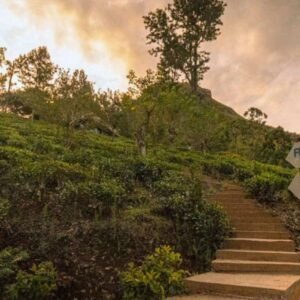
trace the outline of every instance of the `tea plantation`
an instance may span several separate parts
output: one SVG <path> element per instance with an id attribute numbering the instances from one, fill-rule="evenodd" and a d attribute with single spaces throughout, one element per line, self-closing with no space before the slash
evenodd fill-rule
<path id="1" fill-rule="evenodd" d="M 23 119 L 11 114 L 1 113 L 0 118 L 0 287 L 0 299 L 120 299 L 123 294 L 124 299 L 157 299 L 182 292 L 182 278 L 190 272 L 208 270 L 216 250 L 231 231 L 226 214 L 219 207 L 208 202 L 208 196 L 230 181 L 240 182 L 248 192 L 276 214 L 280 215 L 294 233 L 297 240 L 300 228 L 296 218 L 292 217 L 299 209 L 297 202 L 287 191 L 287 186 L 296 173 L 291 169 L 250 161 L 229 153 L 207 154 L 161 146 L 149 147 L 147 158 L 139 157 L 134 142 L 124 138 L 110 137 L 85 131 L 76 131 L 42 122 Z M 173 278 L 172 284 L 162 284 L 159 278 Z M 133 280 L 136 287 L 132 285 L 132 274 L 138 276 Z M 154 274 L 149 275 L 149 263 Z M 136 263 L 128 269 L 128 263 Z M 154 256 L 149 256 L 156 249 Z"/>

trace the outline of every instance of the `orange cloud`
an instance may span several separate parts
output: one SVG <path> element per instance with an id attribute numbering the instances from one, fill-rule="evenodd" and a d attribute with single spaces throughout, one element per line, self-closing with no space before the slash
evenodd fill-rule
<path id="1" fill-rule="evenodd" d="M 100 43 L 106 47 L 113 58 L 125 62 L 129 69 L 133 67 L 138 71 L 142 71 L 146 68 L 152 66 L 154 61 L 147 53 L 145 33 L 142 16 L 159 5 L 164 5 L 168 2 L 164 0 L 160 1 L 149 0 L 145 1 L 135 0 L 128 1 L 124 0 L 63 0 L 42 1 L 36 0 L 27 0 L 24 9 L 37 24 L 42 23 L 55 26 L 57 39 L 60 43 L 64 38 L 68 38 L 66 28 L 71 26 L 77 36 L 82 49 L 90 59 L 97 59 L 96 55 L 93 50 L 95 43 Z M 14 9 L 20 9 L 16 5 Z"/>

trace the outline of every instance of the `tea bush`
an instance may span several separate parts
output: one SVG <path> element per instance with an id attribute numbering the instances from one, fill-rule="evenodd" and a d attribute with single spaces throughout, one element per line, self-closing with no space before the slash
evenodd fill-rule
<path id="1" fill-rule="evenodd" d="M 231 228 L 227 217 L 220 207 L 203 201 L 203 203 L 199 204 L 196 209 L 187 210 L 182 217 L 178 219 L 177 230 L 179 249 L 188 258 L 194 262 L 194 268 L 198 270 L 209 270 L 211 263 L 215 256 L 216 251 L 221 247 L 225 238 L 229 236 Z"/>
<path id="2" fill-rule="evenodd" d="M 180 254 L 173 252 L 169 246 L 162 246 L 164 247 L 157 248 L 152 255 L 147 256 L 141 266 L 136 266 L 133 264 L 129 264 L 128 270 L 120 274 L 120 282 L 124 300 L 162 300 L 169 296 L 174 296 L 182 293 L 184 289 L 183 282 L 184 277 L 187 276 L 187 272 L 179 268 L 182 262 Z"/>
<path id="3" fill-rule="evenodd" d="M 27 252 L 18 249 L 12 248 L 7 248 L 0 251 L 0 297 L 2 300 L 4 296 L 4 292 L 8 284 L 9 284 L 14 281 L 15 276 L 19 269 L 20 262 L 21 263 L 27 260 L 28 260 L 29 256 L 28 256 Z"/>
<path id="4" fill-rule="evenodd" d="M 221 246 L 225 238 L 230 234 L 231 228 L 229 224 L 229 220 L 221 208 L 204 200 L 202 194 L 202 185 L 200 180 L 196 178 L 184 178 L 173 175 L 156 185 L 160 198 L 160 202 L 156 210 L 172 219 L 176 230 L 177 244 L 178 250 L 192 261 L 195 269 L 200 270 L 208 269 L 217 249 Z"/>
<path id="5" fill-rule="evenodd" d="M 37 265 L 33 265 L 29 273 L 20 270 L 17 274 L 15 283 L 9 286 L 7 294 L 9 299 L 14 300 L 24 300 L 22 299 L 31 300 L 41 300 L 48 299 L 53 293 L 57 287 L 56 280 L 57 282 L 57 274 L 51 262 L 47 262 Z"/>
<path id="6" fill-rule="evenodd" d="M 254 161 L 249 161 L 242 158 L 237 155 L 220 154 L 207 156 L 207 159 L 204 158 L 200 163 L 202 166 L 205 173 L 215 176 L 219 176 L 228 178 L 242 182 L 249 194 L 254 197 L 263 202 L 272 202 L 272 201 L 280 198 L 279 195 L 282 192 L 287 190 L 289 181 L 291 182 L 296 173 L 294 170 L 276 166 L 264 164 Z"/>
<path id="7" fill-rule="evenodd" d="M 216 250 L 230 231 L 227 218 L 218 206 L 207 203 L 202 195 L 202 174 L 221 179 L 230 179 L 244 183 L 250 194 L 264 201 L 278 198 L 282 189 L 286 189 L 285 181 L 289 182 L 296 174 L 293 170 L 247 160 L 240 156 L 227 153 L 204 154 L 189 150 L 179 143 L 180 149 L 174 147 L 157 145 L 153 147 L 149 144 L 147 158 L 141 158 L 137 153 L 134 141 L 123 138 L 109 137 L 88 132 L 71 130 L 39 121 L 24 120 L 12 115 L 0 113 L 0 222 L 1 246 L 18 245 L 30 250 L 30 256 L 36 261 L 55 259 L 56 265 L 66 272 L 66 276 L 72 279 L 72 289 L 59 290 L 54 297 L 65 299 L 81 299 L 102 298 L 101 291 L 108 289 L 111 296 L 115 291 L 116 275 L 121 266 L 130 261 L 138 261 L 148 253 L 166 242 L 183 255 L 184 264 L 194 271 L 207 269 Z M 13 274 L 2 281 L 7 285 L 15 284 L 16 275 L 20 269 L 26 272 L 29 262 L 18 264 Z M 34 273 L 30 270 L 25 277 L 30 282 Z M 88 289 L 83 288 L 88 279 L 92 286 Z M 88 290 L 99 291 L 97 295 L 90 295 Z M 25 279 L 20 275 L 20 287 Z M 85 257 L 93 257 L 90 261 Z M 94 277 L 99 273 L 99 279 Z"/>
<path id="8" fill-rule="evenodd" d="M 246 189 L 250 195 L 263 202 L 272 202 L 278 197 L 280 192 L 287 189 L 289 184 L 289 180 L 285 178 L 269 172 L 266 172 L 259 175 L 253 177 L 245 181 L 245 185 Z"/>
<path id="9" fill-rule="evenodd" d="M 10 300 L 42 300 L 48 298 L 56 288 L 57 274 L 51 262 L 46 262 L 42 263 L 37 266 L 34 264 L 30 270 L 30 272 L 21 271 L 21 265 L 29 260 L 29 256 L 27 252 L 14 248 L 7 248 L 0 251 L 0 298 Z"/>
<path id="10" fill-rule="evenodd" d="M 0 199 L 0 229 L 1 227 L 1 226 L 6 219 L 9 212 L 10 207 L 10 203 L 9 200 L 1 198 Z"/>

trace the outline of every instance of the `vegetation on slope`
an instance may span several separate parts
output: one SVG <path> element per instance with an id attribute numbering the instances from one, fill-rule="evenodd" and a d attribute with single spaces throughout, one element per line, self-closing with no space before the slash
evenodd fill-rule
<path id="1" fill-rule="evenodd" d="M 57 295 L 66 299 L 77 297 L 95 298 L 115 294 L 119 272 L 131 261 L 138 261 L 157 247 L 166 244 L 173 246 L 183 254 L 186 266 L 200 270 L 208 267 L 216 249 L 220 246 L 229 229 L 228 222 L 221 210 L 202 199 L 201 182 L 197 178 L 200 173 L 180 164 L 166 160 L 157 148 L 146 158 L 142 158 L 138 155 L 135 145 L 129 140 L 100 136 L 94 133 L 74 132 L 60 127 L 18 118 L 12 115 L 2 114 L 0 119 L 1 145 L 0 149 L 1 179 L 2 218 L 1 227 L 1 249 L 8 247 L 22 248 L 30 254 L 32 264 L 51 260 L 59 274 Z M 195 222 L 187 221 L 186 215 L 192 215 Z M 196 239 L 195 232 L 201 233 Z M 170 153 L 162 149 L 162 153 Z"/>
<path id="2" fill-rule="evenodd" d="M 12 247 L 27 250 L 31 260 L 25 265 L 21 266 L 21 270 L 28 270 L 33 263 L 37 264 L 50 260 L 58 273 L 56 296 L 68 299 L 78 297 L 91 299 L 99 297 L 105 298 L 115 294 L 120 271 L 125 270 L 127 263 L 140 261 L 145 256 L 161 245 L 170 245 L 183 255 L 184 267 L 190 271 L 200 271 L 208 268 L 216 250 L 230 231 L 227 219 L 220 209 L 204 200 L 210 192 L 202 177 L 206 174 L 218 178 L 235 179 L 244 182 L 249 191 L 263 201 L 273 199 L 284 199 L 282 192 L 294 174 L 292 170 L 243 159 L 239 156 L 230 154 L 202 154 L 194 151 L 160 147 L 150 148 L 146 159 L 140 156 L 133 142 L 123 138 L 109 137 L 92 133 L 72 130 L 38 121 L 25 120 L 10 114 L 0 114 L 1 216 L 1 249 Z"/>

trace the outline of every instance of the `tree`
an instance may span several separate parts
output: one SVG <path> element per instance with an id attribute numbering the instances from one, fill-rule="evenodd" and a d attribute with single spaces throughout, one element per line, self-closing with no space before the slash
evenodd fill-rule
<path id="1" fill-rule="evenodd" d="M 5 54 L 6 48 L 2 47 L 0 47 L 0 68 L 3 68 L 5 64 L 6 59 L 5 58 Z M 5 85 L 6 79 L 6 74 L 0 73 L 0 93 L 4 92 Z"/>
<path id="2" fill-rule="evenodd" d="M 172 74 L 171 77 L 177 77 L 183 75 L 189 83 L 193 91 L 197 91 L 199 81 L 203 79 L 204 74 L 208 69 L 207 64 L 209 60 L 209 53 L 202 50 L 202 43 L 215 40 L 220 33 L 220 25 L 222 25 L 221 17 L 224 13 L 226 5 L 223 0 L 175 0 L 164 9 L 158 9 L 154 12 L 150 12 L 144 19 L 145 26 L 149 33 L 147 36 L 148 44 L 155 46 L 150 50 L 150 54 L 160 58 L 158 68 L 166 73 Z"/>
<path id="3" fill-rule="evenodd" d="M 181 84 L 171 84 L 168 82 L 162 82 L 158 73 L 148 70 L 145 77 L 137 77 L 132 70 L 128 76 L 129 82 L 129 91 L 123 98 L 121 104 L 121 108 L 123 115 L 122 127 L 120 133 L 134 138 L 136 142 L 139 154 L 146 157 L 148 144 L 161 143 L 169 144 L 180 143 L 186 143 L 189 138 L 186 132 L 189 131 L 189 127 L 195 120 L 191 121 L 198 106 L 196 98 L 191 96 L 189 92 Z"/>
<path id="4" fill-rule="evenodd" d="M 7 92 L 10 93 L 11 93 L 13 87 L 16 85 L 13 80 L 15 76 L 19 74 L 20 70 L 22 67 L 26 59 L 26 56 L 24 55 L 20 55 L 20 56 L 13 60 L 8 60 L 4 58 L 4 64 L 6 68 L 5 80 L 4 84 L 7 83 Z"/>
<path id="5" fill-rule="evenodd" d="M 155 73 L 151 70 L 146 70 L 146 76 L 140 78 L 136 76 L 135 72 L 131 70 L 127 77 L 129 81 L 129 86 L 127 95 L 124 96 L 123 102 L 122 109 L 124 113 L 124 118 L 127 119 L 127 126 L 129 133 L 132 133 L 135 139 L 139 154 L 146 157 L 147 149 L 146 145 L 147 143 L 147 138 L 149 133 L 149 129 L 152 119 L 154 113 L 157 105 L 156 100 L 157 93 L 159 93 L 158 89 L 153 88 L 157 82 L 157 77 Z"/>
<path id="6" fill-rule="evenodd" d="M 283 127 L 279 127 L 275 128 L 270 128 L 266 134 L 264 142 L 260 144 L 259 151 L 258 159 L 266 163 L 274 164 L 286 165 L 286 161 L 285 159 L 287 154 L 291 148 L 293 143 L 290 134 L 284 131 Z"/>
<path id="7" fill-rule="evenodd" d="M 2 89 L 3 93 L 5 90 L 5 86 L 7 83 L 7 92 L 10 93 L 12 89 L 13 86 L 15 85 L 13 81 L 13 77 L 18 73 L 23 61 L 25 57 L 25 56 L 21 55 L 17 58 L 14 60 L 10 60 L 6 59 L 5 53 L 7 49 L 1 46 L 0 51 L 0 68 L 4 68 L 4 73 L 0 74 L 0 92 Z"/>
<path id="8" fill-rule="evenodd" d="M 16 60 L 17 66 L 19 69 L 18 75 L 19 79 L 22 84 L 24 88 L 36 88 L 41 90 L 45 90 L 51 86 L 51 82 L 56 71 L 57 67 L 52 63 L 50 55 L 46 47 L 39 47 L 32 50 L 26 55 L 22 55 Z"/>
<path id="9" fill-rule="evenodd" d="M 31 116 L 32 120 L 43 119 L 48 121 L 48 115 L 51 114 L 50 99 L 49 95 L 46 91 L 42 91 L 38 89 L 31 88 L 29 89 L 15 91 L 14 93 L 7 93 L 2 97 L 2 101 L 1 105 L 3 110 L 12 112 L 21 116 L 25 116 L 27 117 Z"/>
<path id="10" fill-rule="evenodd" d="M 244 114 L 244 116 L 249 120 L 253 122 L 255 122 L 259 124 L 265 125 L 268 117 L 268 115 L 260 110 L 260 109 L 254 107 L 250 107 Z"/>
<path id="11" fill-rule="evenodd" d="M 83 70 L 76 70 L 72 73 L 68 70 L 60 69 L 58 77 L 55 81 L 52 95 L 55 114 L 58 118 L 57 121 L 71 128 L 77 120 L 94 111 L 97 104 L 95 101 L 95 97 L 93 85 L 88 79 L 87 76 Z"/>

